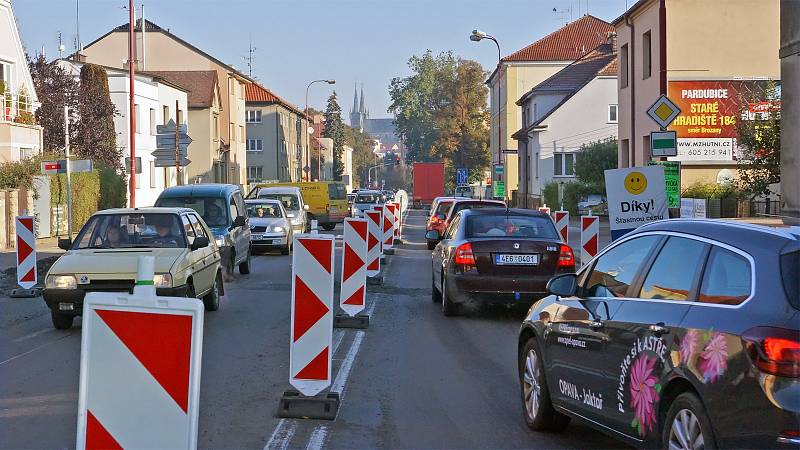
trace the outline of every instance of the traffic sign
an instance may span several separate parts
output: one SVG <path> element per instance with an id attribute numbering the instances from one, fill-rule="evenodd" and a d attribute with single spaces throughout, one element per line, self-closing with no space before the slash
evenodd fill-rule
<path id="1" fill-rule="evenodd" d="M 157 133 L 156 140 L 157 150 L 151 153 L 155 158 L 155 167 L 172 167 L 177 165 L 184 166 L 188 165 L 191 161 L 187 159 L 188 146 L 193 142 L 192 138 L 187 134 L 188 130 L 188 125 L 184 123 L 177 125 L 172 119 L 165 125 L 157 126 Z M 176 147 L 180 157 L 176 162 Z"/>
<path id="2" fill-rule="evenodd" d="M 174 159 L 176 155 L 176 151 L 173 147 L 172 149 L 158 149 L 150 153 L 157 159 L 161 159 L 170 158 Z M 182 147 L 179 149 L 179 153 L 182 158 L 187 158 L 187 151 L 186 147 Z"/>
<path id="3" fill-rule="evenodd" d="M 676 131 L 657 131 L 651 133 L 650 137 L 651 157 L 662 157 L 677 156 Z"/>
<path id="4" fill-rule="evenodd" d="M 555 212 L 555 216 L 556 228 L 562 239 L 565 244 L 568 244 L 568 233 L 569 219 L 570 215 L 568 211 L 560 210 Z"/>
<path id="5" fill-rule="evenodd" d="M 649 161 L 647 165 L 659 165 L 664 167 L 664 174 L 668 208 L 680 208 L 680 189 L 681 185 L 680 181 L 681 175 L 681 163 L 678 161 Z"/>
<path id="6" fill-rule="evenodd" d="M 16 235 L 17 278 L 18 285 L 25 289 L 29 289 L 36 285 L 38 278 L 37 274 L 36 243 L 34 228 L 34 218 L 30 216 L 17 216 L 15 229 Z"/>
<path id="7" fill-rule="evenodd" d="M 456 185 L 459 186 L 467 185 L 468 183 L 468 169 L 466 168 L 458 168 L 456 171 Z"/>
<path id="8" fill-rule="evenodd" d="M 369 238 L 368 236 L 367 276 L 372 277 L 378 276 L 380 272 L 380 259 L 382 251 L 381 249 L 382 233 L 381 229 L 382 219 L 382 210 L 370 210 L 365 212 L 368 221 Z"/>
<path id="9" fill-rule="evenodd" d="M 176 162 L 174 156 L 169 159 L 158 159 L 154 160 L 154 167 L 176 167 Z M 186 158 L 181 158 L 180 165 L 183 166 L 188 166 L 192 161 Z"/>
<path id="10" fill-rule="evenodd" d="M 493 182 L 494 197 L 503 198 L 505 197 L 505 185 L 504 181 L 498 180 Z"/>
<path id="11" fill-rule="evenodd" d="M 368 252 L 368 220 L 360 218 L 346 218 L 344 224 L 344 240 L 343 261 L 341 275 L 340 306 L 349 316 L 353 317 L 363 310 L 365 305 L 367 268 L 366 263 Z"/>
<path id="12" fill-rule="evenodd" d="M 172 148 L 174 149 L 176 141 L 174 133 L 170 134 L 156 135 L 156 144 L 157 148 Z M 183 147 L 187 146 L 193 142 L 192 138 L 185 134 L 180 135 L 180 145 Z"/>
<path id="13" fill-rule="evenodd" d="M 176 124 L 174 120 L 170 119 L 166 125 L 157 125 L 156 129 L 158 135 L 166 134 L 170 134 L 174 137 L 176 129 Z M 188 127 L 186 123 L 182 123 L 178 128 L 178 132 L 185 136 L 188 131 Z"/>
<path id="14" fill-rule="evenodd" d="M 43 175 L 48 175 L 66 173 L 67 169 L 66 159 L 51 161 L 41 161 L 41 171 Z M 92 160 L 85 159 L 87 160 L 70 160 L 70 173 L 92 172 L 93 168 L 93 164 Z"/>
<path id="15" fill-rule="evenodd" d="M 662 94 L 651 106 L 647 111 L 647 113 L 662 129 L 666 129 L 681 112 L 680 108 L 666 96 Z"/>

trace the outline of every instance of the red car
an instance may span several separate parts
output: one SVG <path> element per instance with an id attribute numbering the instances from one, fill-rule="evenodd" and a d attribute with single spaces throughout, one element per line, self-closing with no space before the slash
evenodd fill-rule
<path id="1" fill-rule="evenodd" d="M 446 218 L 454 202 L 459 197 L 437 197 L 433 202 L 429 214 L 429 218 L 426 227 L 426 232 L 432 230 L 438 231 L 440 235 L 443 234 Z M 432 250 L 435 246 L 437 242 L 433 241 L 427 241 L 428 250 Z"/>
<path id="2" fill-rule="evenodd" d="M 449 201 L 450 203 L 442 207 L 442 211 L 439 211 L 440 207 L 436 206 L 437 210 L 435 214 L 431 214 L 431 218 L 428 223 L 427 231 L 434 230 L 438 231 L 438 235 L 441 237 L 449 224 L 456 215 L 461 211 L 467 209 L 507 207 L 504 202 L 496 200 L 475 200 L 470 198 L 460 197 L 447 197 L 440 200 L 439 205 L 443 202 Z M 429 239 L 426 236 L 427 248 L 432 251 L 441 239 Z"/>

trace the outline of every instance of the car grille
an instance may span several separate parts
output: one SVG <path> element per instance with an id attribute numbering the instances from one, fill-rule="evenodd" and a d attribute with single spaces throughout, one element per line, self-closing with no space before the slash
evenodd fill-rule
<path id="1" fill-rule="evenodd" d="M 85 291 L 117 292 L 127 292 L 132 293 L 135 282 L 134 280 L 93 280 L 88 284 L 78 285 Z"/>
<path id="2" fill-rule="evenodd" d="M 263 233 L 267 231 L 267 227 L 265 226 L 255 226 L 251 227 L 251 232 L 262 233 Z"/>

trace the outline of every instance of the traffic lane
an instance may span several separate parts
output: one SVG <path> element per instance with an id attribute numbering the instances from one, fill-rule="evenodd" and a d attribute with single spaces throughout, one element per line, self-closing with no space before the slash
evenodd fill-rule
<path id="1" fill-rule="evenodd" d="M 518 309 L 490 308 L 484 312 L 468 312 L 465 316 L 447 318 L 442 315 L 439 304 L 431 302 L 430 253 L 424 247 L 424 215 L 417 210 L 409 216 L 404 238 L 410 243 L 401 245 L 392 259 L 392 270 L 386 274 L 385 285 L 375 294 L 378 303 L 360 354 L 354 366 L 352 379 L 347 396 L 330 431 L 328 442 L 331 448 L 379 447 L 384 448 L 619 448 L 621 444 L 583 425 L 571 425 L 564 434 L 536 433 L 527 428 L 523 419 L 516 362 L 517 334 L 525 312 Z"/>

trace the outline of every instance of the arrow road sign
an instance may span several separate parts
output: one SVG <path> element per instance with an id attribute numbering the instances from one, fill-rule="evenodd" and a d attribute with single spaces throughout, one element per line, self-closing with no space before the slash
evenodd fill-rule
<path id="1" fill-rule="evenodd" d="M 171 148 L 159 148 L 152 152 L 151 151 L 151 155 L 157 159 L 161 159 L 165 158 L 170 159 L 170 158 L 174 160 L 176 155 L 176 152 L 174 148 L 170 149 Z M 180 147 L 179 152 L 180 156 L 184 158 L 187 157 L 187 147 Z"/>
<path id="2" fill-rule="evenodd" d="M 174 148 L 176 143 L 174 132 L 171 134 L 156 135 L 156 144 L 157 148 Z M 183 146 L 187 146 L 193 142 L 192 138 L 185 134 L 181 134 L 180 145 Z"/>
<path id="3" fill-rule="evenodd" d="M 151 153 L 155 158 L 155 167 L 171 167 L 176 165 L 176 145 L 178 148 L 180 166 L 186 166 L 191 161 L 186 158 L 188 149 L 187 148 L 193 141 L 191 137 L 187 134 L 188 129 L 187 124 L 183 123 L 178 126 L 172 119 L 165 125 L 157 126 L 157 133 L 156 140 L 157 150 Z M 176 127 L 178 135 L 176 137 Z"/>
<path id="4" fill-rule="evenodd" d="M 669 98 L 664 95 L 661 95 L 648 110 L 647 113 L 662 129 L 666 129 L 681 112 L 680 108 L 672 102 Z"/>
<path id="5" fill-rule="evenodd" d="M 169 159 L 157 159 L 153 162 L 155 167 L 176 167 L 176 162 L 174 156 Z M 185 157 L 181 158 L 180 165 L 185 166 L 189 165 L 191 161 Z"/>
<path id="6" fill-rule="evenodd" d="M 41 161 L 41 172 L 46 175 L 53 174 L 66 173 L 66 160 L 51 161 Z M 93 168 L 93 164 L 91 160 L 72 160 L 70 163 L 70 173 L 92 172 Z"/>
<path id="7" fill-rule="evenodd" d="M 165 134 L 170 134 L 174 137 L 176 126 L 175 120 L 170 119 L 166 125 L 159 125 L 156 127 L 158 135 Z M 182 135 L 186 135 L 188 131 L 187 124 L 182 123 L 179 128 L 179 133 Z"/>

